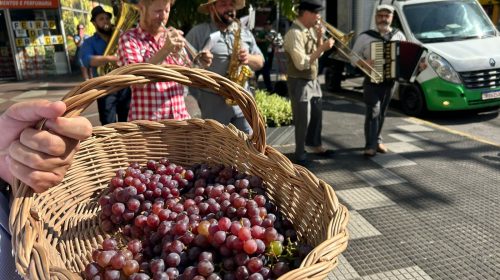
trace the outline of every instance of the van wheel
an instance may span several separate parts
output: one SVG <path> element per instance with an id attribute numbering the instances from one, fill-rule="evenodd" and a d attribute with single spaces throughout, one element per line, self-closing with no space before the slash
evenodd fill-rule
<path id="1" fill-rule="evenodd" d="M 413 116 L 420 116 L 424 114 L 427 110 L 426 105 L 425 98 L 422 92 L 418 86 L 413 84 L 404 88 L 403 92 L 400 96 L 400 102 L 403 112 L 408 115 Z"/>

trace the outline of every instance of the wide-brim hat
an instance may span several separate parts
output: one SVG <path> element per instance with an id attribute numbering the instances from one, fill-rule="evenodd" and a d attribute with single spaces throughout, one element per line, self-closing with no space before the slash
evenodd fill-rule
<path id="1" fill-rule="evenodd" d="M 200 5 L 198 8 L 198 12 L 205 14 L 209 14 L 209 9 L 210 5 L 211 5 L 218 1 L 216 0 L 207 0 L 207 3 L 200 4 Z M 235 10 L 239 10 L 245 7 L 245 0 L 233 0 Z"/>

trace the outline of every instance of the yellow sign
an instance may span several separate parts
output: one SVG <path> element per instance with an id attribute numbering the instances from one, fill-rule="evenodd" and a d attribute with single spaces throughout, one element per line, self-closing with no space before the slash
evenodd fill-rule
<path id="1" fill-rule="evenodd" d="M 24 46 L 24 39 L 22 38 L 17 38 L 15 39 L 16 45 L 17 47 L 21 47 Z"/>
<path id="2" fill-rule="evenodd" d="M 56 22 L 52 20 L 49 20 L 48 23 L 49 29 L 54 29 L 58 28 L 56 26 Z"/>
<path id="3" fill-rule="evenodd" d="M 33 29 L 29 29 L 28 32 L 29 37 L 34 38 L 36 38 L 38 36 L 37 31 Z"/>

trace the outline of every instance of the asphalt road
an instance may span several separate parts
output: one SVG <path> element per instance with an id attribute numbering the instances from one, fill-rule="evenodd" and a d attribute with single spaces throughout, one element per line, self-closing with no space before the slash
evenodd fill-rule
<path id="1" fill-rule="evenodd" d="M 450 112 L 429 112 L 424 116 L 418 118 L 423 121 L 428 122 L 441 127 L 455 133 L 464 135 L 478 140 L 484 142 L 490 143 L 500 147 L 500 108 L 491 108 L 487 110 L 460 111 Z M 344 81 L 342 85 L 343 90 L 339 92 L 333 92 L 333 94 L 357 100 L 362 102 L 361 83 L 361 78 L 355 78 Z M 394 100 L 390 106 L 390 110 L 404 115 L 400 108 L 399 102 Z"/>

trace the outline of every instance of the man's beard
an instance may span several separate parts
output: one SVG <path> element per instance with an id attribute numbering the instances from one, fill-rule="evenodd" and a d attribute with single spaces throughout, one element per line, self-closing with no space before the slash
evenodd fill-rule
<path id="1" fill-rule="evenodd" d="M 96 27 L 96 30 L 100 33 L 104 34 L 105 35 L 112 35 L 113 31 L 114 30 L 110 27 L 106 27 L 108 28 L 104 27 L 104 28 Z"/>
<path id="2" fill-rule="evenodd" d="M 381 22 L 377 24 L 377 28 L 382 31 L 386 31 L 390 29 L 390 24 L 387 22 Z"/>
<path id="3" fill-rule="evenodd" d="M 226 12 L 222 14 L 218 14 L 221 21 L 224 25 L 229 26 L 234 20 L 235 15 L 234 12 L 229 11 L 231 12 Z"/>

